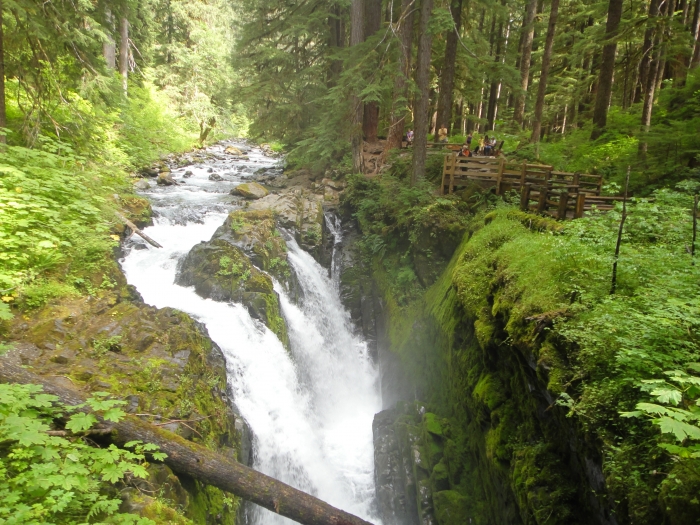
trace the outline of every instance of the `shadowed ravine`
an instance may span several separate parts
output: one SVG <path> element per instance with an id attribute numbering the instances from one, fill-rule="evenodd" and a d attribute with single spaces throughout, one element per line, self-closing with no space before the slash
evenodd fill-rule
<path id="1" fill-rule="evenodd" d="M 366 343 L 353 333 L 349 316 L 340 302 L 336 278 L 328 278 L 328 272 L 292 240 L 288 240 L 289 261 L 298 279 L 302 298 L 297 305 L 285 294 L 282 286 L 275 285 L 289 330 L 290 348 L 289 353 L 271 331 L 251 317 L 243 306 L 200 298 L 193 289 L 174 284 L 178 261 L 196 244 L 209 239 L 233 207 L 228 191 L 261 167 L 272 167 L 275 161 L 252 149 L 249 161 L 230 160 L 187 167 L 194 174 L 182 185 L 148 190 L 157 218 L 145 232 L 163 245 L 163 249 L 146 248 L 137 238 L 122 263 L 129 282 L 137 288 L 147 303 L 160 307 L 170 306 L 185 311 L 205 324 L 211 337 L 221 348 L 227 360 L 228 377 L 236 406 L 254 434 L 253 468 L 316 496 L 333 505 L 377 523 L 373 510 L 374 497 L 372 419 L 381 409 L 377 371 L 368 354 Z M 280 523 L 287 520 L 262 509 L 248 509 L 248 518 L 254 523 Z M 224 181 L 209 181 L 208 167 L 223 171 Z M 176 180 L 181 180 L 184 168 L 173 173 Z"/>

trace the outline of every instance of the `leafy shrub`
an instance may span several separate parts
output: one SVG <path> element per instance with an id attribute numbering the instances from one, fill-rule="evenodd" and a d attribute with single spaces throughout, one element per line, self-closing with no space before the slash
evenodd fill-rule
<path id="1" fill-rule="evenodd" d="M 29 523 L 55 524 L 92 523 L 135 523 L 139 525 L 156 525 L 152 520 L 118 512 L 121 501 L 114 485 L 130 478 L 147 478 L 145 452 L 157 459 L 164 459 L 165 455 L 157 451 L 157 446 L 138 442 L 127 443 L 124 450 L 113 445 L 103 448 L 90 446 L 81 434 L 91 429 L 97 421 L 94 415 L 79 411 L 85 405 L 63 406 L 54 395 L 42 393 L 42 386 L 0 384 L 0 440 L 3 444 L 0 454 L 0 470 L 4 481 L 0 488 L 0 520 L 7 525 Z M 119 421 L 125 413 L 118 407 L 125 402 L 107 399 L 105 394 L 97 393 L 85 404 L 108 421 Z M 65 431 L 57 430 L 56 421 L 60 418 L 66 418 Z"/>

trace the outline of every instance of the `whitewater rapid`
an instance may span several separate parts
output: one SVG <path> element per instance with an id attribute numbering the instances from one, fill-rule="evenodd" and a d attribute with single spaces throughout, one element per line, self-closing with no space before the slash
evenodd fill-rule
<path id="1" fill-rule="evenodd" d="M 349 316 L 340 302 L 335 263 L 332 276 L 290 238 L 288 259 L 296 274 L 303 293 L 299 304 L 294 304 L 279 284 L 274 283 L 289 330 L 290 348 L 289 353 L 274 334 L 261 323 L 252 318 L 241 304 L 217 302 L 199 297 L 193 289 L 174 284 L 178 261 L 196 244 L 209 239 L 232 207 L 229 189 L 249 177 L 255 169 L 276 164 L 257 150 L 249 152 L 250 161 L 207 162 L 172 172 L 177 180 L 186 169 L 194 173 L 183 185 L 147 190 L 156 214 L 153 226 L 143 230 L 165 248 L 152 248 L 135 239 L 121 263 L 129 283 L 135 286 L 147 303 L 159 307 L 172 307 L 184 311 L 205 324 L 211 337 L 223 351 L 227 364 L 229 382 L 235 404 L 254 434 L 254 468 L 316 496 L 335 506 L 377 523 L 374 507 L 372 419 L 381 408 L 377 370 L 369 355 L 366 343 L 353 332 Z M 246 516 L 256 525 L 292 522 L 256 506 Z M 207 172 L 212 167 L 225 175 L 224 181 L 209 181 Z"/>

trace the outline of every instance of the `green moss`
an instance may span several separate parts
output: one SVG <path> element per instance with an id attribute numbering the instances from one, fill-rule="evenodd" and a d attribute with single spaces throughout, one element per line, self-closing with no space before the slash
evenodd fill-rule
<path id="1" fill-rule="evenodd" d="M 443 431 L 442 426 L 438 417 L 434 413 L 427 412 L 424 416 L 424 423 L 425 427 L 428 432 L 437 436 L 443 436 Z"/>
<path id="2" fill-rule="evenodd" d="M 560 233 L 564 228 L 564 224 L 548 217 L 545 217 L 530 213 L 525 212 L 518 210 L 510 210 L 506 215 L 508 219 L 519 222 L 528 229 L 543 232 Z M 494 212 L 486 216 L 497 214 Z"/>
<path id="3" fill-rule="evenodd" d="M 435 516 L 439 525 L 464 525 L 468 523 L 480 523 L 478 522 L 473 522 L 469 513 L 468 498 L 456 491 L 452 490 L 445 490 L 433 493 L 433 501 L 435 512 Z"/>
<path id="4" fill-rule="evenodd" d="M 472 393 L 474 399 L 487 406 L 489 410 L 493 411 L 505 401 L 505 392 L 503 387 L 495 376 L 487 373 L 481 376 Z"/>
<path id="5" fill-rule="evenodd" d="M 289 341 L 286 323 L 281 314 L 279 302 L 279 299 L 276 293 L 272 292 L 264 295 L 266 304 L 267 324 L 271 331 L 275 333 L 286 348 L 289 349 Z"/>

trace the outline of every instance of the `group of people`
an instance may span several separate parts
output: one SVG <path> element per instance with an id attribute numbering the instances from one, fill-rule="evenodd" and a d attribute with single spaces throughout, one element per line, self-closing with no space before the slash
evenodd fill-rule
<path id="1" fill-rule="evenodd" d="M 471 131 L 467 137 L 465 142 L 459 152 L 459 156 L 465 156 L 470 157 L 474 155 L 489 156 L 493 155 L 496 151 L 497 141 L 495 137 L 491 138 L 487 135 L 480 138 L 476 148 L 472 150 L 472 143 L 473 137 Z M 448 143 L 448 130 L 443 124 L 438 131 L 438 142 L 443 143 Z M 411 128 L 407 133 L 405 137 L 408 146 L 412 146 L 414 139 L 414 132 Z"/>
<path id="2" fill-rule="evenodd" d="M 483 156 L 490 156 L 494 154 L 496 149 L 497 141 L 495 137 L 491 138 L 487 135 L 480 138 L 478 146 L 473 151 L 471 146 L 473 138 L 472 133 L 469 133 L 458 155 L 470 157 L 475 154 Z"/>

